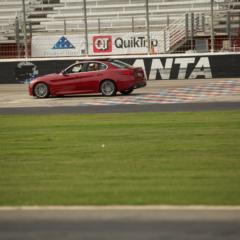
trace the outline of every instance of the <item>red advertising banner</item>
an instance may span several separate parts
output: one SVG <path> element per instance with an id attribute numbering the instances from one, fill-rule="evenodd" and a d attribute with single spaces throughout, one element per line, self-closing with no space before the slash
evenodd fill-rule
<path id="1" fill-rule="evenodd" d="M 93 53 L 112 53 L 112 36 L 110 35 L 97 35 L 92 37 L 92 41 Z"/>

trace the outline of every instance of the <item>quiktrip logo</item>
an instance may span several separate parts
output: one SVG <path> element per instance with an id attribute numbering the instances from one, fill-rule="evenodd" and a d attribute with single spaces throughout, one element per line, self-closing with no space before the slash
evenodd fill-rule
<path id="1" fill-rule="evenodd" d="M 89 42 L 91 42 L 91 47 L 90 52 L 94 55 L 100 55 L 105 54 L 103 55 L 134 54 L 146 54 L 148 51 L 148 41 L 145 33 L 135 33 L 130 32 L 128 33 L 123 33 L 103 34 L 89 34 Z M 164 39 L 169 40 L 169 36 L 162 31 L 158 32 L 152 32 L 150 38 L 151 36 L 151 53 L 160 53 L 169 50 L 168 44 L 163 44 Z"/>
<path id="2" fill-rule="evenodd" d="M 108 53 L 112 52 L 112 36 L 93 36 L 93 52 L 96 53 Z"/>
<path id="3" fill-rule="evenodd" d="M 62 36 L 55 44 L 52 49 L 74 49 L 75 47 L 73 45 L 66 37 Z"/>

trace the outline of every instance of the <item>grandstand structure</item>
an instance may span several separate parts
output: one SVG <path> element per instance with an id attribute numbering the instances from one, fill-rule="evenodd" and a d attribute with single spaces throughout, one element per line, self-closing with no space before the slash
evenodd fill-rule
<path id="1" fill-rule="evenodd" d="M 196 39 L 205 39 L 209 42 L 212 29 L 211 22 L 211 0 L 116 0 L 86 0 L 87 29 L 89 34 L 107 34 L 137 32 L 147 32 L 146 9 L 146 2 L 148 2 L 149 24 L 149 32 L 166 31 L 170 34 L 170 48 L 168 52 L 176 52 L 190 50 L 194 49 Z M 84 0 L 25 0 L 27 31 L 27 39 L 30 49 L 32 36 L 55 35 L 78 34 L 85 35 Z M 23 37 L 23 13 L 22 0 L 0 0 L 0 57 L 17 57 L 22 55 L 24 50 Z M 239 40 L 238 42 L 240 23 L 240 4 L 239 0 L 213 0 L 214 18 L 214 34 L 216 38 L 216 50 L 221 50 L 225 48 L 232 51 L 234 45 L 234 50 L 238 50 Z"/>

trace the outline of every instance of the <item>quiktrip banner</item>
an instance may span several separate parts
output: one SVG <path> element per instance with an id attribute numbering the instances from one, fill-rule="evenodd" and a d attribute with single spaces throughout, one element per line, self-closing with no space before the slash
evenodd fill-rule
<path id="1" fill-rule="evenodd" d="M 148 54 L 148 42 L 147 38 L 146 33 L 135 33 L 130 32 L 130 33 L 101 34 L 88 34 L 88 54 L 93 56 L 96 55 L 111 55 Z M 85 41 L 85 37 L 81 35 L 52 35 L 48 36 L 32 36 L 32 57 L 58 57 L 64 56 L 68 57 L 81 56 L 85 56 L 87 53 Z M 163 30 L 158 32 L 151 32 L 150 37 L 150 54 L 156 54 L 163 53 L 169 50 L 169 34 Z"/>
<path id="2" fill-rule="evenodd" d="M 132 33 L 127 33 L 105 34 L 95 34 L 89 35 L 89 55 L 120 55 L 125 54 L 123 55 L 130 54 L 148 54 L 148 42 L 147 37 L 145 33 L 136 33 L 130 32 Z M 169 34 L 163 31 L 158 32 L 151 32 L 150 37 L 150 53 L 153 54 L 163 53 L 169 50 Z"/>

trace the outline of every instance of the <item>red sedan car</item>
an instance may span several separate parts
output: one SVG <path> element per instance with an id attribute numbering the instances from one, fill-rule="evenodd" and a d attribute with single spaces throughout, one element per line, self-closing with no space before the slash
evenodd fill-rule
<path id="1" fill-rule="evenodd" d="M 126 95 L 130 94 L 134 89 L 146 86 L 146 79 L 142 68 L 132 66 L 117 60 L 111 60 L 92 60 L 76 62 L 58 74 L 51 74 L 39 77 L 33 80 L 29 85 L 29 94 L 41 98 L 45 98 L 50 96 L 60 96 L 72 94 L 103 93 L 101 94 L 105 96 L 114 96 L 118 91 Z"/>

